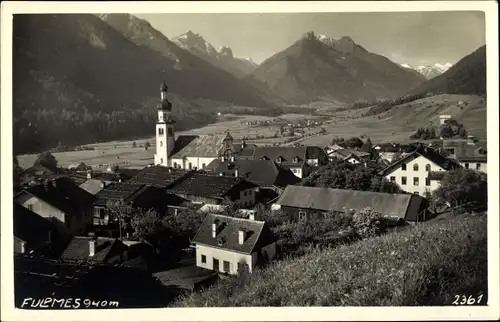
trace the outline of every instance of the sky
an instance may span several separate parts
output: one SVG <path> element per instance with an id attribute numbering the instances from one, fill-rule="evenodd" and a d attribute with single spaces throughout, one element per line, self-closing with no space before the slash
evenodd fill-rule
<path id="1" fill-rule="evenodd" d="M 231 47 L 236 57 L 249 57 L 259 63 L 290 46 L 306 32 L 311 31 L 333 37 L 349 36 L 358 44 L 370 51 L 383 55 L 397 63 L 405 63 L 415 66 L 439 63 L 455 63 L 460 59 L 485 44 L 485 21 L 483 12 L 461 11 L 453 12 L 413 12 L 371 13 L 367 12 L 347 13 L 259 13 L 183 14 L 135 14 L 135 16 L 149 21 L 152 26 L 170 38 L 178 36 L 189 30 L 199 34 L 216 48 L 224 45 Z"/>

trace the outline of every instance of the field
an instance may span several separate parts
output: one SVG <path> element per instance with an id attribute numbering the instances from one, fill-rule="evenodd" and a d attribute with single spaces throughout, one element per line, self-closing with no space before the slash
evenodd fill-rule
<path id="1" fill-rule="evenodd" d="M 335 111 L 339 107 L 332 105 L 330 111 L 322 104 L 322 112 L 331 115 L 330 119 L 322 125 L 327 131 L 325 135 L 310 136 L 293 142 L 298 144 L 328 146 L 334 137 L 369 136 L 373 143 L 388 142 L 408 142 L 411 134 L 421 127 L 434 126 L 438 134 L 439 114 L 449 114 L 459 122 L 464 124 L 467 130 L 478 138 L 486 138 L 486 113 L 485 100 L 479 96 L 467 95 L 452 95 L 444 94 L 418 100 L 394 107 L 388 111 L 372 116 L 362 116 L 371 108 L 343 111 Z M 248 142 L 262 145 L 283 144 L 288 137 L 270 138 L 282 125 L 308 119 L 316 119 L 320 116 L 297 114 L 285 114 L 278 117 L 272 117 L 248 115 L 234 115 L 226 114 L 218 117 L 219 122 L 196 129 L 176 133 L 195 135 L 223 133 L 228 130 L 237 141 L 245 136 L 251 138 Z M 96 151 L 83 151 L 58 153 L 54 154 L 61 166 L 67 166 L 76 162 L 82 162 L 97 167 L 101 164 L 116 164 L 127 167 L 136 168 L 141 168 L 152 162 L 155 149 L 153 137 L 136 140 L 137 146 L 142 146 L 147 140 L 153 145 L 146 151 L 140 147 L 132 148 L 133 141 L 121 141 L 90 144 Z M 37 155 L 24 155 L 18 157 L 21 167 L 25 168 L 31 166 Z M 245 125 L 245 122 L 268 121 L 279 118 L 278 122 L 262 125 Z M 312 127 L 309 133 L 318 132 L 319 127 Z M 259 135 L 267 138 L 254 139 Z"/>
<path id="2" fill-rule="evenodd" d="M 481 297 L 480 305 L 487 305 L 487 244 L 486 240 L 487 215 L 463 215 L 441 219 L 437 218 L 414 228 L 404 230 L 329 249 L 313 250 L 301 257 L 276 261 L 266 268 L 258 269 L 249 276 L 220 282 L 204 291 L 187 296 L 173 305 L 177 307 L 229 307 L 252 306 L 407 306 L 452 305 L 456 294 L 467 294 L 477 298 Z"/>

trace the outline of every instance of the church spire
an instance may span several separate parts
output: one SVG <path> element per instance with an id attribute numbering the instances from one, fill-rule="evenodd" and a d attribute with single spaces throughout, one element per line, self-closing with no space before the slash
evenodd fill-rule
<path id="1" fill-rule="evenodd" d="M 171 104 L 168 100 L 167 96 L 168 86 L 166 83 L 166 81 L 163 81 L 160 87 L 161 95 L 161 102 L 158 106 L 158 109 L 162 110 L 171 111 L 171 109 L 172 105 Z"/>

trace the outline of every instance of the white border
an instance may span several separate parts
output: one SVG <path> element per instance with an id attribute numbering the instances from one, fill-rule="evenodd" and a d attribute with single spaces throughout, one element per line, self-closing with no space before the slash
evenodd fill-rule
<path id="1" fill-rule="evenodd" d="M 1 319 L 11 321 L 69 321 L 74 320 L 119 321 L 160 320 L 173 321 L 280 321 L 373 320 L 455 320 L 498 319 L 500 315 L 499 308 L 499 266 L 498 157 L 498 66 L 498 4 L 493 1 L 381 1 L 323 2 L 317 1 L 291 2 L 279 1 L 259 2 L 197 2 L 193 1 L 145 2 L 45 2 L 1 2 L 1 76 L 1 154 L 2 158 L 1 167 L 1 221 L 2 225 L 1 244 Z M 221 13 L 322 12 L 368 12 L 423 11 L 485 11 L 487 54 L 488 160 L 489 192 L 488 241 L 489 307 L 451 307 L 447 308 L 405 307 L 334 307 L 309 308 L 295 307 L 271 308 L 202 308 L 150 309 L 59 311 L 26 311 L 13 308 L 12 247 L 12 165 L 12 83 L 12 13 Z"/>

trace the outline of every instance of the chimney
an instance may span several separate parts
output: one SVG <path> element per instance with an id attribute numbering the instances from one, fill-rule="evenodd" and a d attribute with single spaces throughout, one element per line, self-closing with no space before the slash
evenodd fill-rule
<path id="1" fill-rule="evenodd" d="M 467 138 L 467 144 L 470 145 L 474 145 L 475 143 L 475 137 L 471 135 L 470 134 Z"/>
<path id="2" fill-rule="evenodd" d="M 217 218 L 212 224 L 212 237 L 215 238 L 216 238 L 218 231 L 219 225 L 219 221 Z"/>
<path id="3" fill-rule="evenodd" d="M 245 230 L 240 228 L 238 232 L 238 240 L 240 245 L 243 245 L 245 241 L 247 236 L 245 235 L 247 235 Z"/>
<path id="4" fill-rule="evenodd" d="M 249 212 L 249 216 L 248 219 L 251 220 L 255 220 L 255 211 L 253 210 Z"/>
<path id="5" fill-rule="evenodd" d="M 92 178 L 92 174 L 91 171 L 88 171 L 87 174 L 87 179 L 91 179 Z"/>
<path id="6" fill-rule="evenodd" d="M 236 166 L 234 173 L 235 177 L 239 177 L 239 171 L 237 167 Z"/>
<path id="7" fill-rule="evenodd" d="M 96 245 L 96 239 L 97 238 L 93 237 L 89 240 L 89 256 L 92 257 L 95 255 Z"/>
<path id="8" fill-rule="evenodd" d="M 231 162 L 235 162 L 235 157 L 233 156 L 230 157 Z"/>

